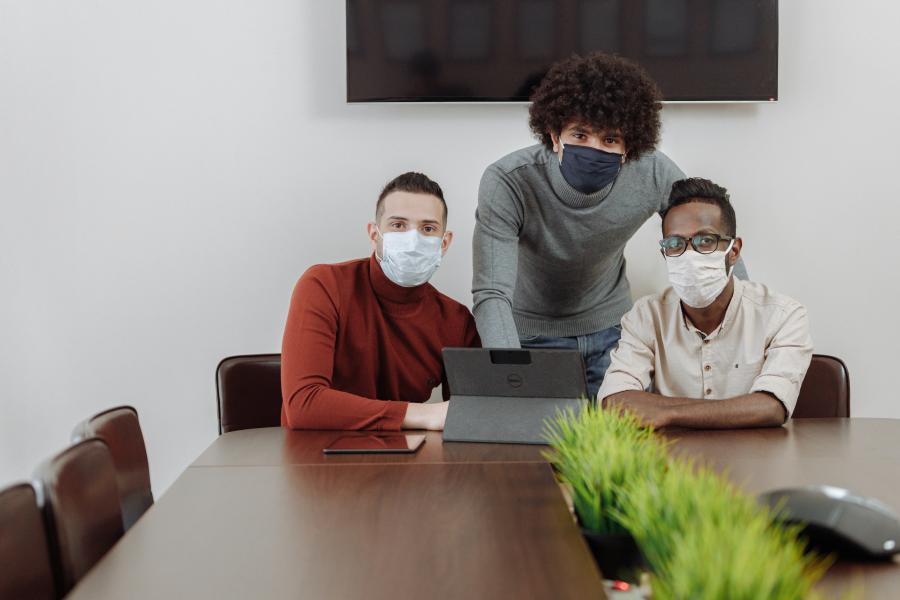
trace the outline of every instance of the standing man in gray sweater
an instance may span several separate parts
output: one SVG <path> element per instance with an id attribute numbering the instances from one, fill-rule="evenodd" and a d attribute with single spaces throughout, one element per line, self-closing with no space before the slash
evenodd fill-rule
<path id="1" fill-rule="evenodd" d="M 589 397 L 595 397 L 610 362 L 610 353 L 621 336 L 620 319 L 632 306 L 623 253 L 625 244 L 650 216 L 665 212 L 672 183 L 686 176 L 670 158 L 656 150 L 660 129 L 660 91 L 642 68 L 624 59 L 598 53 L 583 57 L 577 56 L 555 63 L 532 95 L 529 126 L 542 143 L 510 153 L 487 168 L 480 183 L 473 244 L 473 279 L 474 315 L 484 347 L 571 348 L 580 350 L 585 362 Z M 741 262 L 734 269 L 740 278 L 747 277 Z"/>

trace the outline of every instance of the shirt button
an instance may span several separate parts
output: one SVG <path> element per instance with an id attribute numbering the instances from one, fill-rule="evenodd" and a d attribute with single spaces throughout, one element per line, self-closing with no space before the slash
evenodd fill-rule
<path id="1" fill-rule="evenodd" d="M 704 339 L 703 342 L 705 344 L 709 344 L 710 342 L 710 340 L 708 339 Z"/>
<path id="2" fill-rule="evenodd" d="M 708 388 L 707 388 L 705 392 L 707 394 L 705 395 L 710 395 L 712 392 L 712 390 Z"/>
<path id="3" fill-rule="evenodd" d="M 709 371 L 711 370 L 711 366 L 710 365 L 706 365 L 704 368 L 705 371 Z"/>

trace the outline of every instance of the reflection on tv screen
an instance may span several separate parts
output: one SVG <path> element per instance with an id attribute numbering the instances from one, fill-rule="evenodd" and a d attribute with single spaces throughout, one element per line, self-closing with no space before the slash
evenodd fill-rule
<path id="1" fill-rule="evenodd" d="M 406 101 L 526 101 L 553 61 L 573 55 L 599 51 L 617 54 L 642 64 L 658 83 L 667 101 L 768 101 L 777 99 L 778 31 L 777 0 L 347 0 L 347 86 L 349 102 Z"/>

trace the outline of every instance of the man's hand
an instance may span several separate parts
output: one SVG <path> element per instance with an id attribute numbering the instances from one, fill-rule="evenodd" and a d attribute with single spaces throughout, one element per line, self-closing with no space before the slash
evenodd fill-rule
<path id="1" fill-rule="evenodd" d="M 615 394 L 604 399 L 602 406 L 606 409 L 618 410 L 620 412 L 629 412 L 635 415 L 643 425 L 652 427 L 657 430 L 670 426 L 671 414 L 669 407 L 650 398 L 626 393 Z"/>
<path id="2" fill-rule="evenodd" d="M 410 403 L 408 406 L 406 415 L 402 423 L 401 427 L 405 429 L 423 429 L 439 431 L 443 430 L 447 414 L 449 404 L 448 400 L 443 402 L 422 404 Z"/>

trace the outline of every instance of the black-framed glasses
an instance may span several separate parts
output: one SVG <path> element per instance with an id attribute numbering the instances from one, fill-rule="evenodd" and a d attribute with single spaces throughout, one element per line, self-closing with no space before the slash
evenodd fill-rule
<path id="1" fill-rule="evenodd" d="M 736 238 L 714 234 L 704 233 L 695 235 L 690 238 L 686 238 L 679 236 L 670 236 L 663 239 L 659 242 L 661 250 L 666 257 L 676 257 L 682 255 L 686 250 L 689 243 L 697 253 L 705 254 L 709 254 L 716 251 L 720 241 L 731 241 Z"/>

